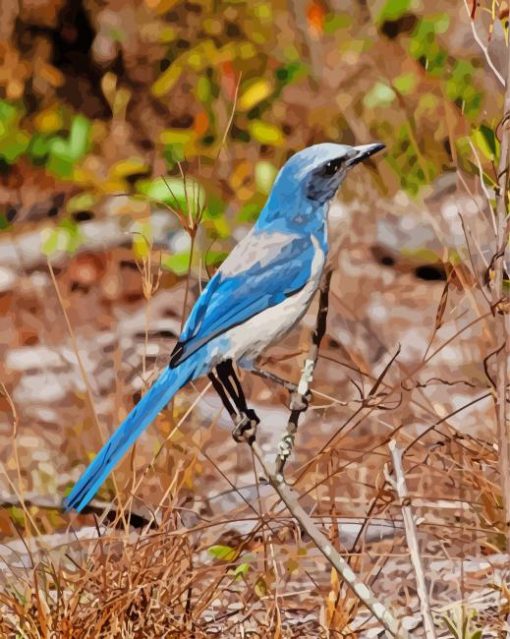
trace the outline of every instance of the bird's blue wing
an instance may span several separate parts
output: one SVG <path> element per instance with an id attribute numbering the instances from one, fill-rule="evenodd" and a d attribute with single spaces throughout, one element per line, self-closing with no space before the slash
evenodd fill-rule
<path id="1" fill-rule="evenodd" d="M 252 233 L 241 242 L 210 281 L 195 304 L 172 355 L 170 363 L 171 367 L 177 366 L 198 349 L 212 339 L 267 309 L 280 303 L 302 289 L 309 280 L 312 263 L 316 249 L 310 237 L 278 233 Z"/>

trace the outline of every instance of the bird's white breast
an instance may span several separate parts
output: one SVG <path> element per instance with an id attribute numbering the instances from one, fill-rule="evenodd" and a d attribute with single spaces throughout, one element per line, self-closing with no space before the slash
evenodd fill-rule
<path id="1" fill-rule="evenodd" d="M 241 325 L 232 328 L 226 333 L 229 343 L 229 352 L 228 356 L 235 360 L 251 360 L 256 358 L 267 346 L 283 337 L 301 318 L 309 307 L 314 294 L 318 288 L 325 261 L 325 255 L 318 241 L 312 236 L 312 241 L 315 250 L 309 280 L 302 289 L 282 302 L 259 313 Z"/>

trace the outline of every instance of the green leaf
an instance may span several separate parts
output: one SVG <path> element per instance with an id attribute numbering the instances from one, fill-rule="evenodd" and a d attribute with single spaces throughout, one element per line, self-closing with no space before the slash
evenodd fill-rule
<path id="1" fill-rule="evenodd" d="M 41 234 L 42 243 L 41 248 L 43 255 L 50 256 L 59 251 L 63 252 L 74 253 L 81 245 L 83 241 L 81 231 L 78 224 L 72 220 L 68 219 L 63 219 L 57 227 L 44 229 Z"/>
<path id="2" fill-rule="evenodd" d="M 4 134 L 0 130 L 0 156 L 9 164 L 13 164 L 28 148 L 30 140 L 29 136 L 25 133 L 16 128 L 10 129 L 12 130 L 7 129 Z"/>
<path id="3" fill-rule="evenodd" d="M 207 104 L 210 102 L 213 92 L 211 82 L 205 75 L 201 75 L 196 82 L 195 91 L 196 96 L 202 103 Z"/>
<path id="4" fill-rule="evenodd" d="M 10 228 L 11 225 L 7 218 L 7 217 L 4 213 L 0 213 L 0 232 Z"/>
<path id="5" fill-rule="evenodd" d="M 59 239 L 58 229 L 44 229 L 41 233 L 42 244 L 41 248 L 43 255 L 50 256 L 56 252 L 58 248 L 58 237 Z"/>
<path id="6" fill-rule="evenodd" d="M 137 181 L 136 186 L 137 192 L 156 202 L 162 202 L 167 204 L 173 208 L 179 207 L 182 211 L 196 213 L 200 208 L 204 206 L 206 195 L 204 190 L 198 182 L 190 178 L 186 178 L 185 182 L 182 178 L 160 178 L 151 179 L 144 179 Z"/>
<path id="7" fill-rule="evenodd" d="M 150 255 L 151 249 L 150 244 L 147 238 L 143 235 L 139 233 L 135 233 L 133 236 L 132 248 L 135 256 L 138 260 L 142 260 L 146 258 Z"/>
<path id="8" fill-rule="evenodd" d="M 234 561 L 238 554 L 238 551 L 234 548 L 224 545 L 212 545 L 208 550 L 209 554 L 215 558 L 228 562 Z"/>
<path id="9" fill-rule="evenodd" d="M 243 223 L 250 223 L 254 222 L 257 218 L 261 210 L 262 206 L 254 200 L 245 204 L 239 211 L 237 216 L 238 222 Z"/>
<path id="10" fill-rule="evenodd" d="M 195 135 L 193 130 L 186 129 L 166 129 L 161 133 L 159 137 L 161 142 L 166 145 L 185 145 L 191 141 L 192 141 Z"/>
<path id="11" fill-rule="evenodd" d="M 248 123 L 248 131 L 253 138 L 260 143 L 275 146 L 280 146 L 284 141 L 283 133 L 279 127 L 273 124 L 261 121 L 262 120 L 253 120 Z"/>
<path id="12" fill-rule="evenodd" d="M 409 50 L 412 56 L 423 64 L 428 73 L 437 76 L 443 75 L 445 71 L 445 67 L 448 57 L 447 53 L 441 48 L 436 36 L 443 33 L 448 29 L 449 23 L 449 15 L 440 13 L 432 16 L 428 16 L 418 21 L 409 44 Z"/>
<path id="13" fill-rule="evenodd" d="M 189 67 L 198 72 L 204 67 L 215 63 L 218 56 L 218 52 L 214 43 L 212 40 L 206 40 L 201 42 L 196 46 L 180 55 L 158 78 L 152 86 L 152 93 L 157 97 L 162 97 L 168 93 L 178 81 L 185 69 Z"/>
<path id="14" fill-rule="evenodd" d="M 190 259 L 190 251 L 184 251 L 179 253 L 169 254 L 162 257 L 161 262 L 162 267 L 173 272 L 178 276 L 183 276 L 187 274 L 189 269 Z"/>
<path id="15" fill-rule="evenodd" d="M 68 178 L 72 176 L 75 164 L 85 156 L 89 146 L 90 122 L 85 116 L 79 114 L 73 120 L 68 139 L 58 136 L 51 139 L 49 149 L 50 156 L 47 165 L 49 170 L 60 177 L 64 178 Z"/>
<path id="16" fill-rule="evenodd" d="M 21 113 L 21 109 L 17 109 L 14 105 L 4 100 L 0 100 L 0 122 L 11 123 L 16 120 L 19 120 Z"/>
<path id="17" fill-rule="evenodd" d="M 344 13 L 330 13 L 326 15 L 324 26 L 324 32 L 327 34 L 333 34 L 339 30 L 347 28 L 351 26 L 353 22 L 353 16 L 345 11 Z"/>
<path id="18" fill-rule="evenodd" d="M 74 161 L 81 159 L 85 154 L 88 148 L 89 135 L 91 127 L 89 120 L 83 115 L 80 114 L 75 117 L 71 126 L 69 141 L 69 152 L 71 159 L 76 160 Z"/>
<path id="19" fill-rule="evenodd" d="M 403 95 L 407 95 L 411 93 L 415 88 L 417 83 L 417 79 L 415 73 L 405 73 L 398 76 L 393 79 L 393 85 L 397 91 Z"/>
<path id="20" fill-rule="evenodd" d="M 302 62 L 298 61 L 293 61 L 284 66 L 278 68 L 275 72 L 276 79 L 283 85 L 287 85 L 292 83 L 301 77 L 305 76 L 307 72 L 306 66 Z"/>
<path id="21" fill-rule="evenodd" d="M 70 214 L 75 213 L 80 211 L 89 210 L 93 208 L 97 202 L 97 197 L 93 194 L 89 192 L 82 192 L 72 197 L 67 201 L 66 206 L 66 211 Z"/>
<path id="22" fill-rule="evenodd" d="M 228 220 L 223 216 L 210 220 L 205 220 L 204 222 L 205 226 L 208 230 L 210 235 L 215 238 L 226 239 L 231 236 L 231 228 Z"/>
<path id="23" fill-rule="evenodd" d="M 413 0 L 386 0 L 386 1 L 382 8 L 376 17 L 376 23 L 381 24 L 387 21 L 395 21 L 403 15 L 410 9 Z"/>
<path id="24" fill-rule="evenodd" d="M 209 196 L 207 201 L 207 205 L 204 211 L 204 219 L 215 219 L 223 215 L 225 209 L 225 205 L 224 201 L 217 197 Z"/>
<path id="25" fill-rule="evenodd" d="M 24 154 L 28 147 L 30 142 L 30 136 L 19 128 L 19 122 L 23 113 L 23 109 L 16 106 L 5 101 L 0 100 L 0 158 L 3 158 L 6 163 L 13 164 L 20 156 Z"/>
<path id="26" fill-rule="evenodd" d="M 28 149 L 28 153 L 31 159 L 36 162 L 45 160 L 49 154 L 53 138 L 47 136 L 43 134 L 35 134 L 32 138 L 29 145 Z"/>
<path id="27" fill-rule="evenodd" d="M 497 155 L 499 143 L 496 138 L 494 131 L 486 125 L 482 124 L 479 128 L 472 132 L 472 136 L 476 145 L 486 158 L 492 161 L 495 161 Z"/>
<path id="28" fill-rule="evenodd" d="M 238 565 L 233 572 L 234 578 L 238 579 L 245 576 L 249 571 L 252 567 L 247 563 L 245 562 Z"/>
<path id="29" fill-rule="evenodd" d="M 228 252 L 222 251 L 215 251 L 209 250 L 205 257 L 205 265 L 210 266 L 216 267 L 220 265 L 224 261 L 228 255 Z"/>
<path id="30" fill-rule="evenodd" d="M 65 250 L 69 253 L 74 253 L 82 245 L 83 239 L 82 232 L 80 227 L 78 223 L 73 220 L 68 218 L 63 220 L 60 224 L 61 229 L 65 233 L 66 237 L 66 248 Z"/>

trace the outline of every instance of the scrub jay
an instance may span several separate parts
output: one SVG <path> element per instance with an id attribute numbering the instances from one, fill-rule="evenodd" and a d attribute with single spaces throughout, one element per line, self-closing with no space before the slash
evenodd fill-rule
<path id="1" fill-rule="evenodd" d="M 227 396 L 234 402 L 238 416 L 237 436 L 259 419 L 247 405 L 232 365 L 235 360 L 241 367 L 250 369 L 258 356 L 268 345 L 281 339 L 304 315 L 319 285 L 328 252 L 327 219 L 329 205 L 350 168 L 385 147 L 380 142 L 356 147 L 323 142 L 294 154 L 280 170 L 267 201 L 254 227 L 234 249 L 208 283 L 192 309 L 166 368 L 102 448 L 77 482 L 64 502 L 67 509 L 82 510 L 93 497 L 105 479 L 140 435 L 181 388 L 195 378 L 208 374 L 230 413 L 235 412 Z"/>

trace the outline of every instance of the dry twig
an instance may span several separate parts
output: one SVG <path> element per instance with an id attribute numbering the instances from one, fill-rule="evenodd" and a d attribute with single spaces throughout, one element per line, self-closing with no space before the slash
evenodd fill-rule
<path id="1" fill-rule="evenodd" d="M 270 483 L 301 527 L 312 540 L 318 549 L 336 570 L 340 576 L 359 599 L 370 611 L 393 637 L 404 639 L 409 639 L 409 634 L 392 614 L 375 596 L 371 590 L 354 572 L 347 562 L 333 546 L 327 538 L 318 528 L 300 504 L 297 495 L 286 483 L 283 475 L 272 471 L 267 463 L 261 450 L 257 443 L 253 442 L 251 447 L 255 456 L 261 465 Z"/>
<path id="2" fill-rule="evenodd" d="M 402 452 L 394 438 L 388 444 L 392 460 L 393 470 L 395 475 L 394 479 L 385 468 L 386 479 L 393 487 L 398 496 L 402 513 L 408 547 L 416 578 L 418 596 L 420 603 L 420 607 L 427 639 L 436 639 L 436 634 L 427 592 L 425 577 L 417 537 L 416 523 L 412 511 L 402 461 Z"/>

